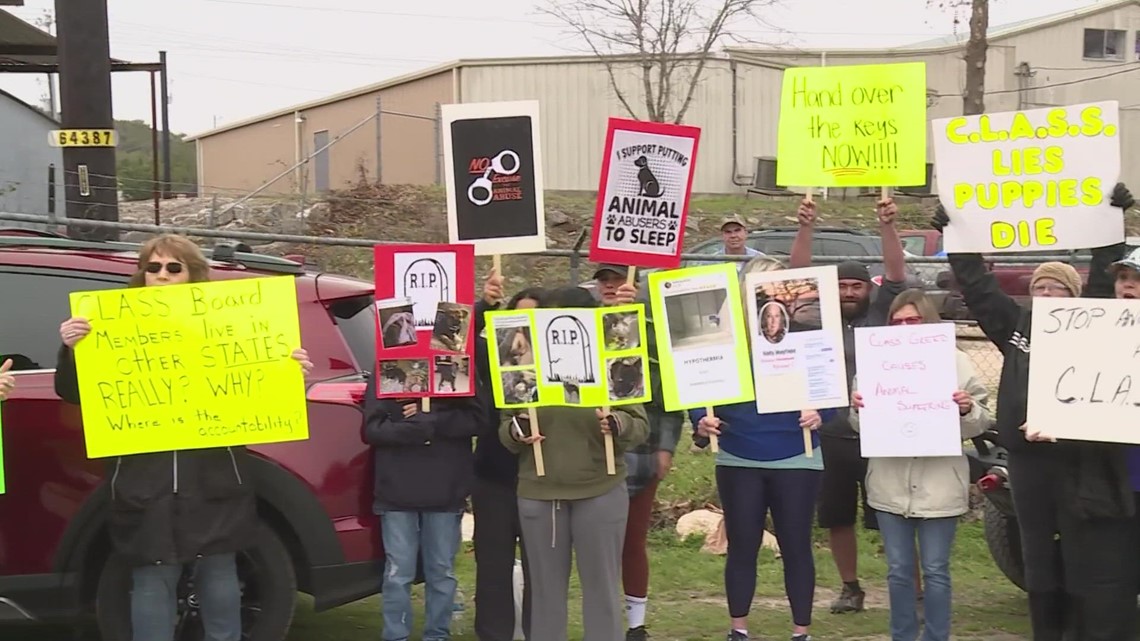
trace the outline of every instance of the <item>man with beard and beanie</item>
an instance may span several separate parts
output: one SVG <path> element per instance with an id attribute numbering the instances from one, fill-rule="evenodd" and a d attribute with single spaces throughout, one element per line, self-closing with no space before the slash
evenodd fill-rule
<path id="1" fill-rule="evenodd" d="M 868 462 L 862 457 L 859 438 L 849 422 L 849 411 L 845 408 L 833 419 L 824 424 L 819 433 L 824 464 L 818 507 L 818 525 L 829 530 L 830 548 L 843 584 L 841 593 L 831 604 L 831 613 L 861 612 L 864 608 L 865 594 L 858 581 L 856 524 L 859 500 L 862 494 L 864 529 L 878 530 L 874 512 L 867 503 L 865 481 Z M 837 265 L 842 318 L 844 322 L 844 344 L 847 380 L 849 387 L 856 371 L 854 328 L 886 325 L 890 308 L 895 297 L 906 289 L 905 255 L 895 224 L 898 209 L 893 200 L 888 198 L 876 203 L 885 272 L 881 286 L 875 288 L 866 265 L 856 262 L 845 262 Z M 798 213 L 800 227 L 791 250 L 790 267 L 809 267 L 812 262 L 812 240 L 817 211 L 814 201 L 804 199 Z"/>
<path id="2" fill-rule="evenodd" d="M 1003 364 L 999 385 L 996 422 L 1000 440 L 1009 452 L 1007 462 L 1014 506 L 1017 516 L 1034 641 L 1125 641 L 1134 638 L 1136 595 L 1136 544 L 1133 517 L 1135 513 L 1125 458 L 1126 446 L 1074 441 L 1061 443 L 1026 424 L 1032 313 L 1004 293 L 978 253 L 948 253 L 950 266 L 968 307 L 988 339 L 1003 353 Z M 1128 260 L 1122 261 L 1124 243 L 1093 249 L 1085 296 L 1090 298 L 1127 297 L 1137 291 L 1129 285 Z M 1031 276 L 1030 292 L 1033 297 L 1081 297 L 1081 280 L 1075 269 L 1065 263 L 1045 262 Z M 1114 188 L 1111 204 L 1126 210 L 1136 203 L 1122 183 Z M 940 232 L 950 221 L 942 205 L 938 205 L 931 226 Z"/>

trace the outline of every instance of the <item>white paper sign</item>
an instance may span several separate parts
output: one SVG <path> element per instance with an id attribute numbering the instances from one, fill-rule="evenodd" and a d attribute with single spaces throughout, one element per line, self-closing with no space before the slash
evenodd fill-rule
<path id="1" fill-rule="evenodd" d="M 1033 430 L 1061 439 L 1140 444 L 1140 301 L 1133 299 L 1065 299 L 1035 298 L 1032 311 L 1032 357 L 1029 375 L 1027 423 Z"/>
<path id="2" fill-rule="evenodd" d="M 429 252 L 419 253 L 401 252 L 394 254 L 394 264 L 396 283 L 396 296 L 410 298 L 414 306 L 414 313 L 417 330 L 428 331 L 434 327 L 438 302 L 456 302 L 456 291 L 457 283 L 455 254 L 451 252 L 433 253 Z"/>
<path id="3" fill-rule="evenodd" d="M 572 383 L 584 387 L 594 387 L 602 384 L 599 357 L 601 348 L 597 331 L 597 317 L 593 310 L 574 310 L 545 309 L 534 312 L 538 329 L 538 338 L 541 342 L 540 352 L 545 361 L 544 366 L 548 383 Z"/>
<path id="4" fill-rule="evenodd" d="M 649 280 L 664 407 L 669 411 L 716 406 L 751 401 L 754 397 L 739 282 L 735 265 L 724 263 L 693 268 L 650 273 Z"/>
<path id="5" fill-rule="evenodd" d="M 746 277 L 746 299 L 757 408 L 761 414 L 798 410 L 845 407 L 849 404 L 836 266 L 831 266 L 752 273 Z"/>
<path id="6" fill-rule="evenodd" d="M 941 457 L 962 455 L 962 443 L 959 408 L 952 398 L 957 388 L 956 341 L 954 325 L 950 323 L 855 328 L 856 358 L 859 390 L 866 406 L 859 412 L 861 452 L 863 457 Z"/>
<path id="7" fill-rule="evenodd" d="M 1111 194 L 1121 172 L 1118 102 L 1110 101 L 1061 107 L 932 120 L 938 195 L 952 222 L 943 230 L 947 252 L 1054 251 L 1104 246 L 1120 242 L 1124 239 L 1123 211 L 1110 205 Z"/>

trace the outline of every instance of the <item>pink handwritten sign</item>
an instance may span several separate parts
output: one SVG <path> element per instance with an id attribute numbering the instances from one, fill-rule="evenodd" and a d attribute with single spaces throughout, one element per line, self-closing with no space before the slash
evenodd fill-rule
<path id="1" fill-rule="evenodd" d="M 889 327 L 855 328 L 857 390 L 862 394 L 865 406 L 859 413 L 862 456 L 867 457 L 925 457 L 958 456 L 963 451 L 958 407 L 952 397 L 957 388 L 956 356 L 956 340 L 953 323 L 938 323 Z"/>

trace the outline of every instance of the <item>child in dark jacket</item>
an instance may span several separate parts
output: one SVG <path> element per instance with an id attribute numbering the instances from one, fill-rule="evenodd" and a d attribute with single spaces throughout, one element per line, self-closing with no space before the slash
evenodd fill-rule
<path id="1" fill-rule="evenodd" d="M 375 399 L 376 371 L 372 374 L 367 395 L 365 437 L 374 449 L 374 512 L 381 517 L 382 541 L 386 557 L 383 591 L 383 641 L 404 641 L 410 637 L 412 621 L 411 587 L 416 577 L 418 557 L 422 556 L 425 585 L 425 608 L 424 641 L 445 641 L 450 638 L 450 623 L 457 586 L 453 562 L 459 546 L 461 519 L 474 477 L 472 438 L 485 428 L 486 412 L 480 397 L 433 399 L 430 412 L 422 412 L 420 400 Z"/>

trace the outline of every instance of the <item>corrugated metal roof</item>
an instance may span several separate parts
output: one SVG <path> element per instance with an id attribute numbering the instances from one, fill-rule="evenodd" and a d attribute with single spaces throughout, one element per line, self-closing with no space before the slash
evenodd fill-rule
<path id="1" fill-rule="evenodd" d="M 1140 4 L 1140 0 L 1110 0 L 1071 10 L 1009 23 L 992 28 L 988 32 L 988 38 L 991 42 L 1082 18 L 1134 4 Z M 944 47 L 957 47 L 965 44 L 969 40 L 968 25 L 965 33 L 945 36 L 908 45 L 898 48 L 905 50 Z"/>
<path id="2" fill-rule="evenodd" d="M 836 49 L 785 47 L 742 47 L 725 49 L 731 55 L 770 55 L 799 56 L 806 55 L 817 56 L 824 53 L 828 55 L 866 55 L 871 52 L 906 55 L 944 53 L 955 50 L 965 45 L 969 37 L 968 28 L 966 33 L 943 36 L 910 44 L 885 49 L 873 47 Z M 1108 0 L 1077 9 L 1014 22 L 990 28 L 988 32 L 988 40 L 992 42 L 1068 22 L 1131 5 L 1140 5 L 1140 0 Z"/>
<path id="3" fill-rule="evenodd" d="M 580 64 L 596 63 L 599 57 L 592 55 L 572 56 L 526 57 L 470 59 L 457 60 L 329 96 L 324 98 L 292 106 L 244 119 L 186 137 L 187 141 L 198 140 L 301 111 L 315 108 L 372 93 L 464 67 L 531 65 Z M 640 56 L 632 54 L 609 57 L 609 60 L 616 62 L 641 60 Z M 783 69 L 787 66 L 772 62 L 751 60 L 747 63 Z M 718 57 L 714 53 L 711 57 Z"/>
<path id="4" fill-rule="evenodd" d="M 7 11 L 0 10 L 0 56 L 55 55 L 57 46 L 55 37 L 25 22 Z"/>

